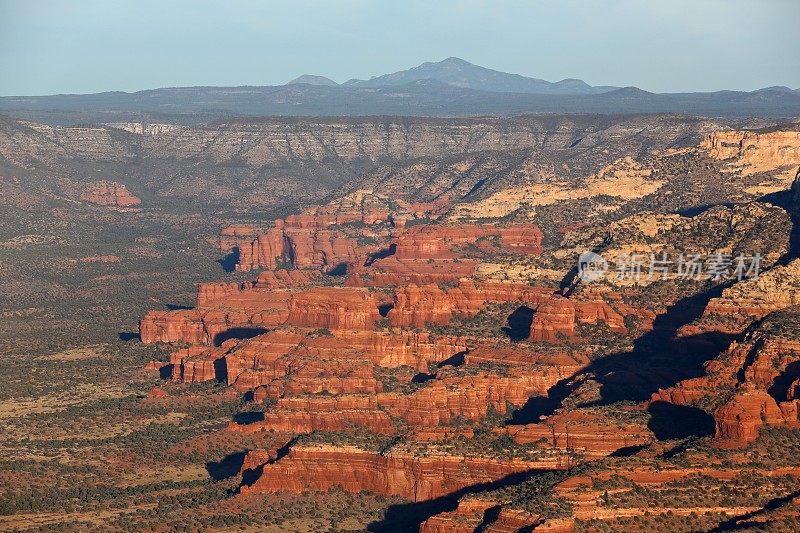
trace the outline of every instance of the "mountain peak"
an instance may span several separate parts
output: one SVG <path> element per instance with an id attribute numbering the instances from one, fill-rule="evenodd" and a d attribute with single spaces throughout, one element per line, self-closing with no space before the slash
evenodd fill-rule
<path id="1" fill-rule="evenodd" d="M 564 87 L 580 88 L 584 89 L 592 87 L 584 81 L 579 79 L 571 78 L 566 78 L 554 83 L 556 85 Z"/>
<path id="2" fill-rule="evenodd" d="M 463 59 L 453 56 L 451 56 L 439 62 L 439 64 L 455 64 L 462 65 L 477 66 Z"/>
<path id="3" fill-rule="evenodd" d="M 323 86 L 338 86 L 339 84 L 332 80 L 326 77 L 317 75 L 312 75 L 304 74 L 288 82 L 287 85 L 298 84 L 305 84 Z"/>
<path id="4" fill-rule="evenodd" d="M 425 62 L 410 69 L 374 77 L 367 80 L 349 80 L 345 85 L 359 87 L 369 87 L 374 88 L 406 85 L 427 79 L 433 80 L 456 87 L 489 92 L 543 94 L 597 94 L 616 89 L 616 87 L 593 87 L 579 79 L 567 79 L 554 83 L 545 80 L 507 73 L 479 66 L 457 57 L 452 56 L 437 62 Z"/>
<path id="5" fill-rule="evenodd" d="M 617 88 L 605 94 L 616 97 L 633 98 L 641 98 L 651 96 L 655 93 L 649 92 L 634 86 L 625 86 L 627 87 Z"/>

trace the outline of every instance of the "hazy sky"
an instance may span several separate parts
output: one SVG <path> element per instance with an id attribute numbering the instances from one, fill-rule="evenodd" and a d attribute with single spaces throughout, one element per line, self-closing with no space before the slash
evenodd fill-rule
<path id="1" fill-rule="evenodd" d="M 483 66 L 555 81 L 568 77 L 578 77 L 593 85 L 633 85 L 656 92 L 729 89 L 749 90 L 777 84 L 800 88 L 800 0 L 611 0 L 383 1 L 349 0 L 337 1 L 173 0 L 0 0 L 0 95 L 29 95 L 147 89 L 168 86 L 281 84 L 302 73 L 321 74 L 340 82 L 353 77 L 365 78 L 455 56 Z"/>

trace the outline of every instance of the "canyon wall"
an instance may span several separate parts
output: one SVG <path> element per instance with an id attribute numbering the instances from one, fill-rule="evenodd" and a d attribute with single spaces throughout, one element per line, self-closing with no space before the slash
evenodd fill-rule
<path id="1" fill-rule="evenodd" d="M 425 501 L 451 493 L 468 486 L 497 480 L 509 475 L 547 468 L 540 464 L 533 464 L 523 461 L 507 461 L 446 455 L 415 456 L 408 453 L 395 452 L 385 455 L 349 447 L 318 446 L 314 447 L 295 446 L 290 450 L 289 455 L 273 463 L 264 465 L 262 473 L 252 485 L 240 488 L 243 494 L 263 492 L 288 491 L 298 493 L 309 491 L 325 491 L 334 487 L 340 487 L 350 492 L 371 491 L 379 494 L 400 496 L 415 501 Z"/>

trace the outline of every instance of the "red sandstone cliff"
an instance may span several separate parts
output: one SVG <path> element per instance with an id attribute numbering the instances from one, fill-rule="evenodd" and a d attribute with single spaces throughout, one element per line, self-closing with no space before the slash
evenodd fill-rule
<path id="1" fill-rule="evenodd" d="M 373 329 L 376 321 L 380 319 L 378 307 L 378 299 L 367 290 L 359 289 L 331 288 L 316 288 L 294 294 L 289 305 L 289 314 L 287 323 L 292 325 L 315 328 L 348 329 L 358 330 Z"/>
<path id="2" fill-rule="evenodd" d="M 430 500 L 471 485 L 493 481 L 514 473 L 524 472 L 543 467 L 525 461 L 443 455 L 416 456 L 410 453 L 394 452 L 385 455 L 349 447 L 342 448 L 322 446 L 308 447 L 294 446 L 287 456 L 271 464 L 264 464 L 262 474 L 253 485 L 240 488 L 243 494 L 263 492 L 287 491 L 299 493 L 309 491 L 325 491 L 333 487 L 339 487 L 350 492 L 371 491 L 379 494 L 400 496 L 416 501 Z"/>
<path id="3" fill-rule="evenodd" d="M 368 255 L 369 250 L 359 248 L 355 240 L 335 231 L 301 227 L 287 227 L 283 221 L 277 219 L 275 227 L 258 235 L 253 239 L 246 238 L 235 243 L 239 250 L 239 260 L 235 268 L 240 271 L 248 271 L 260 268 L 275 269 L 282 262 L 289 263 L 298 268 L 332 268 L 339 264 L 355 262 L 359 257 Z"/>

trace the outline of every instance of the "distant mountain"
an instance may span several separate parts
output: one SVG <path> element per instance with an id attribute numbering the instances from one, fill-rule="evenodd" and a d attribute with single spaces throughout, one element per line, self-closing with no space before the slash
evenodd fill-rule
<path id="1" fill-rule="evenodd" d="M 353 80 L 341 85 L 321 76 L 304 75 L 282 86 L 203 87 L 182 87 L 147 90 L 132 93 L 114 92 L 80 95 L 24 96 L 0 97 L 0 113 L 24 119 L 55 124 L 77 124 L 131 121 L 167 122 L 189 124 L 240 116 L 328 116 L 383 115 L 445 117 L 487 115 L 516 115 L 536 113 L 591 113 L 610 114 L 653 113 L 680 113 L 729 118 L 757 117 L 791 119 L 800 117 L 800 92 L 783 87 L 770 87 L 753 91 L 721 91 L 705 93 L 651 93 L 635 87 L 592 87 L 579 80 L 569 79 L 554 83 L 486 69 L 456 58 L 451 58 L 438 63 L 426 63 L 416 68 L 363 81 Z"/>
<path id="2" fill-rule="evenodd" d="M 759 89 L 755 92 L 764 91 L 775 91 L 793 93 L 797 92 L 798 91 L 785 86 L 769 86 L 771 87 L 767 87 L 760 89 Z"/>
<path id="3" fill-rule="evenodd" d="M 298 84 L 303 84 L 323 86 L 338 86 L 338 83 L 328 78 L 323 76 L 313 75 L 304 74 L 288 82 L 287 85 Z"/>
<path id="4" fill-rule="evenodd" d="M 451 57 L 439 62 L 427 62 L 410 69 L 375 77 L 368 80 L 350 80 L 344 83 L 345 86 L 374 88 L 381 87 L 399 86 L 422 80 L 435 80 L 450 85 L 458 87 L 492 92 L 546 94 L 597 94 L 615 89 L 617 87 L 593 87 L 578 79 L 565 79 L 555 83 L 516 74 L 510 74 L 475 65 L 459 58 Z"/>

